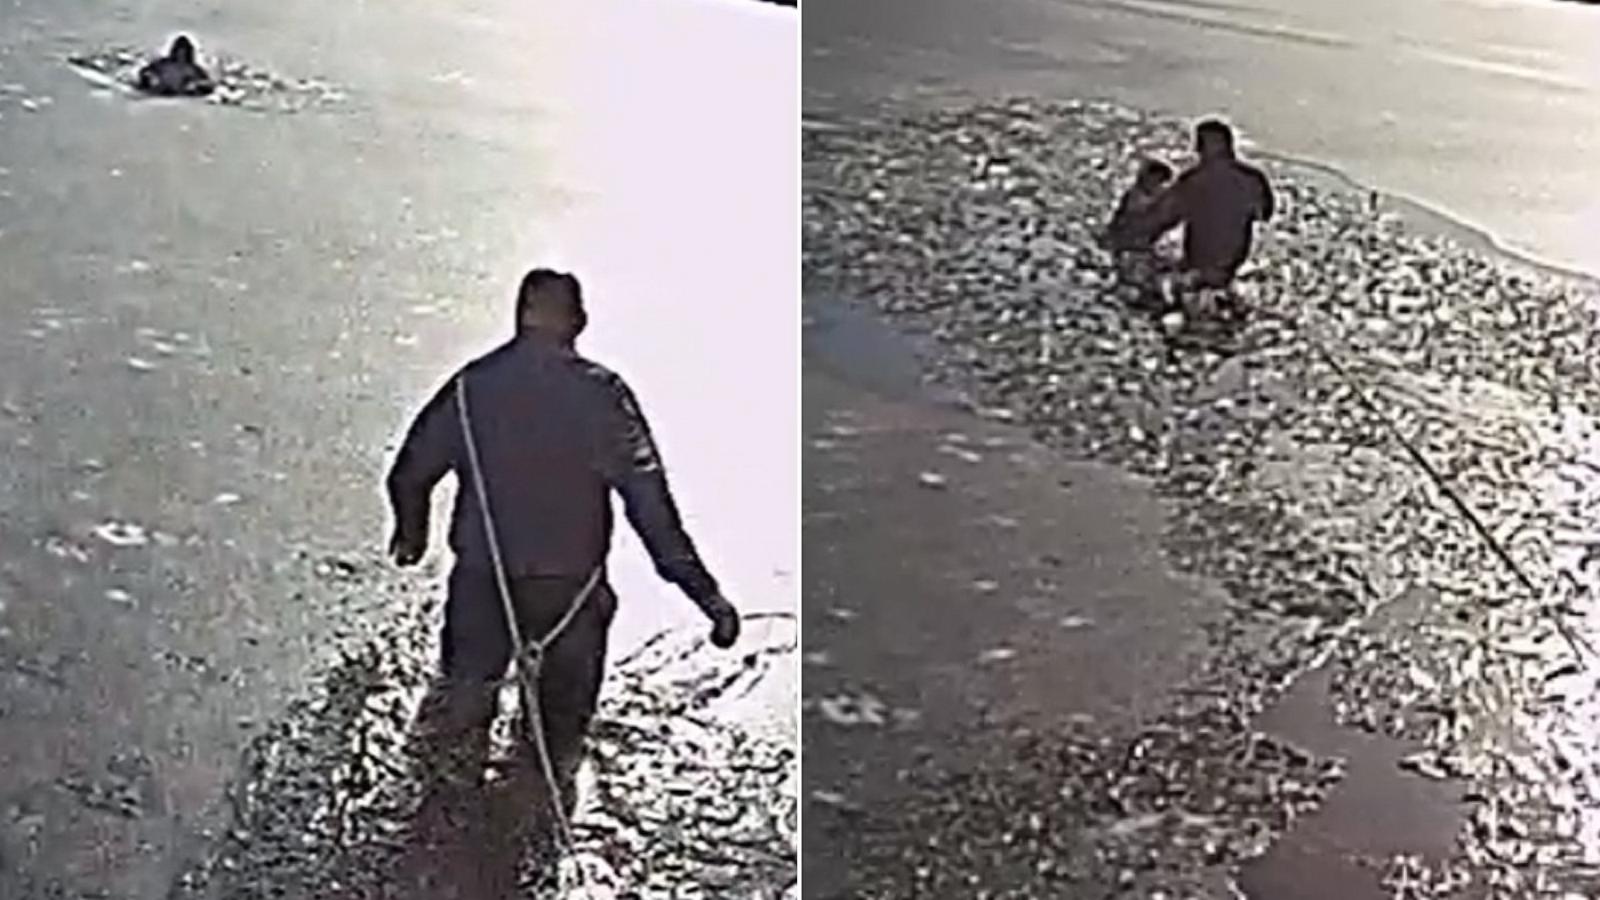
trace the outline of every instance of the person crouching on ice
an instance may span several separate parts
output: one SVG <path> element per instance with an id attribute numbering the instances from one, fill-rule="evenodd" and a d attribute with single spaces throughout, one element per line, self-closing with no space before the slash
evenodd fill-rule
<path id="1" fill-rule="evenodd" d="M 140 70 L 137 77 L 137 86 L 143 92 L 158 96 L 206 96 L 215 90 L 215 82 L 197 60 L 195 47 L 187 36 L 179 35 L 173 42 L 166 56 L 154 60 Z"/>
<path id="2" fill-rule="evenodd" d="M 1133 182 L 1118 201 L 1103 236 L 1105 246 L 1116 254 L 1119 278 L 1125 288 L 1131 288 L 1136 298 L 1149 298 L 1157 292 L 1158 269 L 1155 245 L 1161 234 L 1156 217 L 1163 197 L 1173 180 L 1175 171 L 1167 164 L 1157 159 L 1147 159 L 1140 164 Z"/>

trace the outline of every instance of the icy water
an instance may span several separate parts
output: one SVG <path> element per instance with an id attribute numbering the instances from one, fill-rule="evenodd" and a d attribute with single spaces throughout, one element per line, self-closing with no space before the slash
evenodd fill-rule
<path id="1" fill-rule="evenodd" d="M 182 870 L 172 898 L 330 897 L 391 898 L 528 896 L 574 898 L 723 896 L 779 897 L 794 882 L 797 824 L 796 751 L 784 735 L 755 732 L 730 711 L 794 658 L 796 630 L 789 616 L 756 614 L 749 623 L 751 636 L 740 654 L 713 658 L 702 636 L 668 631 L 615 659 L 581 780 L 581 805 L 573 821 L 578 854 L 553 871 L 536 854 L 537 836 L 549 833 L 548 794 L 532 758 L 510 734 L 513 693 L 508 686 L 480 783 L 452 782 L 443 761 L 462 748 L 442 745 L 427 731 L 434 645 L 430 639 L 440 597 L 419 583 L 409 591 L 376 590 L 358 561 L 343 572 L 347 603 L 369 607 L 350 618 L 361 625 L 341 637 L 341 657 L 284 716 L 248 745 L 238 778 L 228 786 L 229 825 Z"/>
<path id="2" fill-rule="evenodd" d="M 1486 256 L 1408 227 L 1363 191 L 1337 190 L 1288 166 L 1270 165 L 1285 202 L 1243 287 L 1258 312 L 1220 354 L 1132 315 L 1111 261 L 1093 246 L 1093 232 L 1140 152 L 1182 156 L 1184 125 L 1116 105 L 1026 100 L 853 123 L 807 133 L 807 289 L 870 299 L 890 320 L 931 335 L 942 346 L 934 369 L 1070 454 L 1117 462 L 1147 477 L 1181 508 L 1167 543 L 1175 566 L 1222 583 L 1239 605 L 1213 639 L 1214 659 L 1171 711 L 1130 734 L 1047 735 L 1020 747 L 1001 740 L 993 768 L 924 773 L 928 809 L 899 811 L 863 831 L 861 866 L 882 876 L 871 896 L 978 889 L 995 896 L 1060 896 L 1062 891 L 1133 890 L 1215 895 L 1216 875 L 1239 871 L 1316 813 L 1359 760 L 1261 731 L 1261 719 L 1306 672 L 1324 669 L 1321 715 L 1407 750 L 1390 761 L 1410 776 L 1459 784 L 1461 815 L 1445 790 L 1432 799 L 1453 839 L 1431 842 L 1432 854 L 1350 852 L 1357 874 L 1397 896 L 1583 896 L 1596 890 L 1588 795 L 1598 756 L 1568 633 L 1581 633 L 1590 609 L 1588 576 L 1555 551 L 1583 539 L 1557 526 L 1588 500 L 1560 501 L 1544 482 L 1581 469 L 1584 441 L 1573 432 L 1600 410 L 1592 373 L 1593 287 Z M 1452 493 L 1484 523 L 1509 566 L 1451 501 Z M 1404 450 L 1416 447 L 1442 479 L 1442 488 Z M 1551 685 L 1581 702 L 1551 702 Z"/>
<path id="3" fill-rule="evenodd" d="M 7 2 L 0 10 L 0 307 L 12 327 L 0 332 L 0 724 L 0 896 L 165 897 L 180 886 L 214 896 L 356 896 L 408 845 L 398 803 L 417 785 L 407 743 L 437 620 L 438 569 L 409 578 L 378 558 L 389 524 L 379 482 L 404 421 L 456 365 L 505 337 L 516 278 L 533 263 L 573 267 L 584 278 L 594 324 L 583 348 L 629 378 L 650 414 L 691 529 L 732 599 L 754 614 L 747 642 L 725 654 L 697 645 L 706 625 L 692 605 L 658 580 L 631 534 L 620 534 L 612 572 L 620 601 L 600 745 L 583 839 L 598 886 L 650 897 L 725 889 L 774 897 L 792 886 L 793 623 L 797 545 L 796 435 L 793 368 L 774 367 L 797 343 L 794 316 L 773 315 L 794 292 L 796 80 L 794 12 L 750 2 L 623 3 L 607 4 L 428 3 L 120 4 Z M 213 102 L 146 101 L 119 89 L 124 68 L 185 30 L 231 88 Z M 677 656 L 621 661 L 660 631 Z M 708 280 L 701 261 L 706 247 L 739 246 Z M 477 799 L 515 812 L 522 792 L 495 789 Z M 513 816 L 498 862 L 518 862 Z M 697 34 L 719 51 L 662 39 L 666 33 Z M 730 331 L 719 353 L 683 352 Z"/>

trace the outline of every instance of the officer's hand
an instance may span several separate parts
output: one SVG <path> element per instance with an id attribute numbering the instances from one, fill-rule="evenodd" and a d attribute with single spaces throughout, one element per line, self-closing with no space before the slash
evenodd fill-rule
<path id="1" fill-rule="evenodd" d="M 730 602 L 718 594 L 707 603 L 705 611 L 712 623 L 710 639 L 712 644 L 720 649 L 727 649 L 733 646 L 739 636 L 741 623 L 739 613 Z"/>
<path id="2" fill-rule="evenodd" d="M 426 550 L 426 539 L 407 535 L 396 529 L 389 546 L 389 555 L 396 564 L 402 567 L 408 567 L 417 564 L 423 556 Z"/>

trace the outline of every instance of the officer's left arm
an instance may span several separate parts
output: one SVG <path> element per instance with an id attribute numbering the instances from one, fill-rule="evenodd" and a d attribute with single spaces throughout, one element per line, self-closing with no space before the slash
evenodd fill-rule
<path id="1" fill-rule="evenodd" d="M 410 427 L 387 479 L 388 492 L 395 519 L 395 542 L 419 551 L 426 546 L 432 490 L 454 464 L 458 440 L 458 426 L 455 419 L 452 380 L 437 392 L 424 407 Z"/>
<path id="2" fill-rule="evenodd" d="M 1264 173 L 1257 171 L 1255 175 L 1259 185 L 1260 199 L 1259 219 L 1264 222 L 1271 220 L 1276 213 L 1276 198 L 1270 181 Z"/>
<path id="3" fill-rule="evenodd" d="M 618 377 L 610 379 L 610 402 L 602 435 L 601 464 L 606 481 L 622 496 L 627 519 L 645 545 L 660 576 L 683 590 L 703 610 L 719 596 L 718 584 L 705 568 L 692 541 L 683 526 L 651 430 L 630 388 Z"/>

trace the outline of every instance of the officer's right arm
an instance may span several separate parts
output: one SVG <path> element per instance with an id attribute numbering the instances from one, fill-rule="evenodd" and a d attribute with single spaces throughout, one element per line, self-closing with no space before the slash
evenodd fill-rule
<path id="1" fill-rule="evenodd" d="M 1162 192 L 1148 213 L 1149 234 L 1158 239 L 1182 223 L 1186 213 L 1185 195 L 1188 189 L 1189 174 L 1185 173 L 1177 181 Z"/>
<path id="2" fill-rule="evenodd" d="M 432 489 L 453 466 L 457 451 L 459 428 L 455 418 L 453 380 L 437 392 L 424 407 L 412 424 L 387 478 L 387 488 L 395 519 L 396 541 L 415 546 L 425 546 L 428 532 Z"/>

